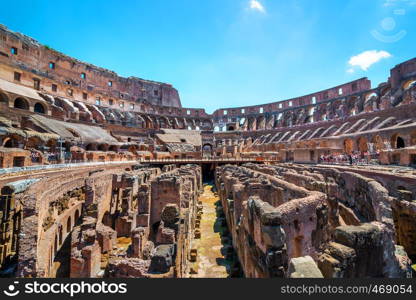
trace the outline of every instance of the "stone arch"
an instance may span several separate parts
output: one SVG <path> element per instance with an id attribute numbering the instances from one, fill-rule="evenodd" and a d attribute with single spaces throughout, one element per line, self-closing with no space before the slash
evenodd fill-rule
<path id="1" fill-rule="evenodd" d="M 264 116 L 262 115 L 258 117 L 256 121 L 256 130 L 263 130 L 265 129 L 266 121 Z"/>
<path id="2" fill-rule="evenodd" d="M 137 115 L 137 119 L 136 124 L 137 122 L 137 127 L 141 128 L 145 128 L 146 126 L 146 121 L 139 115 Z"/>
<path id="3" fill-rule="evenodd" d="M 75 212 L 74 217 L 74 226 L 77 224 L 78 220 L 80 217 L 80 211 L 78 208 Z"/>
<path id="4" fill-rule="evenodd" d="M 352 139 L 348 138 L 349 139 L 344 140 L 344 149 L 345 153 L 350 154 L 354 151 L 354 141 Z"/>
<path id="5" fill-rule="evenodd" d="M 72 228 L 71 216 L 69 216 L 66 223 L 66 233 L 67 233 L 71 232 Z"/>
<path id="6" fill-rule="evenodd" d="M 58 250 L 58 238 L 59 237 L 55 236 L 54 243 L 53 253 L 53 257 L 54 259 L 56 255 Z"/>
<path id="7" fill-rule="evenodd" d="M 36 136 L 32 136 L 28 138 L 26 144 L 26 149 L 36 149 L 40 150 L 40 148 L 44 145 L 43 140 Z"/>
<path id="8" fill-rule="evenodd" d="M 385 145 L 384 146 L 384 142 L 380 135 L 375 135 L 372 139 L 371 141 L 374 145 L 374 149 L 375 151 L 379 151 L 383 150 Z"/>
<path id="9" fill-rule="evenodd" d="M 169 122 L 167 118 L 163 116 L 161 116 L 158 121 L 160 129 L 161 128 L 168 128 L 169 126 Z"/>
<path id="10" fill-rule="evenodd" d="M 57 140 L 55 139 L 49 139 L 47 143 L 46 142 L 46 146 L 50 148 L 53 152 L 56 149 L 57 145 Z"/>
<path id="11" fill-rule="evenodd" d="M 405 148 L 406 146 L 405 140 L 402 137 L 398 136 L 397 139 L 397 148 Z"/>
<path id="12" fill-rule="evenodd" d="M 109 144 L 99 144 L 97 148 L 99 152 L 100 151 L 104 152 L 108 151 L 109 146 L 107 145 Z"/>
<path id="13" fill-rule="evenodd" d="M 414 78 L 412 79 L 410 79 L 406 81 L 402 84 L 402 88 L 405 90 L 409 89 L 413 84 L 416 84 L 416 79 Z"/>
<path id="14" fill-rule="evenodd" d="M 396 149 L 405 148 L 406 146 L 405 139 L 398 134 L 394 134 L 391 138 L 391 144 L 392 148 Z"/>
<path id="15" fill-rule="evenodd" d="M 63 229 L 61 225 L 58 230 L 58 244 L 59 246 L 62 245 L 63 239 Z"/>
<path id="16" fill-rule="evenodd" d="M 111 145 L 108 149 L 108 151 L 114 152 L 118 152 L 118 146 L 114 145 Z"/>
<path id="17" fill-rule="evenodd" d="M 202 148 L 203 150 L 203 152 L 212 152 L 213 150 L 213 146 L 209 143 L 205 143 L 207 144 L 204 144 Z"/>
<path id="18" fill-rule="evenodd" d="M 363 153 L 366 152 L 368 152 L 369 148 L 368 150 L 368 142 L 367 138 L 364 137 L 360 137 L 357 142 L 358 150 Z"/>
<path id="19" fill-rule="evenodd" d="M 88 151 L 96 151 L 97 149 L 97 144 L 93 143 L 89 143 L 91 144 L 87 144 L 86 149 Z"/>
<path id="20" fill-rule="evenodd" d="M 14 134 L 7 136 L 3 141 L 2 146 L 6 148 L 19 148 L 19 144 L 24 144 L 24 139 L 22 136 Z"/>
<path id="21" fill-rule="evenodd" d="M 2 102 L 8 104 L 9 102 L 9 98 L 5 93 L 1 92 L 0 92 L 0 103 Z"/>
<path id="22" fill-rule="evenodd" d="M 42 104 L 38 102 L 36 103 L 35 103 L 34 107 L 34 111 L 35 113 L 46 114 L 47 110 L 45 106 Z"/>
<path id="23" fill-rule="evenodd" d="M 25 110 L 29 110 L 29 103 L 25 98 L 19 97 L 14 100 L 14 108 L 22 109 Z"/>

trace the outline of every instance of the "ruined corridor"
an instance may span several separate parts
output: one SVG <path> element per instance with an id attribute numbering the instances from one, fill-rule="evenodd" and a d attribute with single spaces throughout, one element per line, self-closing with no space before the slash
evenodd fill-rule
<path id="1" fill-rule="evenodd" d="M 213 192 L 214 187 L 209 184 L 204 185 L 204 190 L 199 199 L 200 203 L 202 206 L 202 212 L 200 224 L 200 238 L 192 240 L 192 248 L 197 251 L 197 260 L 194 264 L 190 276 L 192 278 L 225 278 L 229 277 L 229 272 L 233 261 L 226 259 L 227 244 L 228 240 L 224 235 L 227 231 L 225 224 L 222 222 L 224 219 L 219 218 L 221 208 L 219 198 L 217 194 Z"/>

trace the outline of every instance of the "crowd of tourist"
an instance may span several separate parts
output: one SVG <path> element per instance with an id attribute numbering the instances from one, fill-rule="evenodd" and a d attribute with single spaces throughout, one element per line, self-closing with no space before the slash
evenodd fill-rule
<path id="1" fill-rule="evenodd" d="M 324 164 L 341 164 L 358 165 L 369 164 L 377 160 L 379 155 L 379 152 L 378 152 L 371 154 L 368 152 L 361 152 L 357 151 L 350 154 L 344 153 L 333 154 L 325 155 L 321 155 L 319 159 L 319 163 Z"/>
<path id="2" fill-rule="evenodd" d="M 52 152 L 46 151 L 41 154 L 41 152 L 39 151 L 31 151 L 31 157 L 32 163 L 40 163 L 41 161 L 41 156 L 43 153 L 43 156 L 48 163 L 52 164 L 56 164 L 60 162 L 61 154 L 62 153 L 56 152 Z M 69 152 L 63 152 L 63 154 L 65 162 L 67 162 L 71 161 L 71 153 Z"/>

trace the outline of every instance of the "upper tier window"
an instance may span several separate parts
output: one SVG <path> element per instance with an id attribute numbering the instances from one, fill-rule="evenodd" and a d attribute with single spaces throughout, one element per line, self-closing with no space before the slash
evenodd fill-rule
<path id="1" fill-rule="evenodd" d="M 55 63 L 54 62 L 50 62 L 49 64 L 49 68 L 51 69 L 55 69 Z"/>
<path id="2" fill-rule="evenodd" d="M 112 87 L 113 84 L 112 81 L 108 81 L 108 86 L 111 87 Z"/>
<path id="3" fill-rule="evenodd" d="M 343 90 L 341 87 L 338 91 L 339 95 L 342 95 L 343 94 Z"/>
<path id="4" fill-rule="evenodd" d="M 245 114 L 245 109 L 241 109 L 241 113 L 244 114 Z"/>
<path id="5" fill-rule="evenodd" d="M 17 81 L 21 81 L 21 73 L 15 72 L 14 73 L 14 80 Z"/>
<path id="6" fill-rule="evenodd" d="M 11 54 L 16 55 L 18 54 L 18 49 L 15 47 L 11 47 Z"/>
<path id="7" fill-rule="evenodd" d="M 259 110 L 259 113 L 263 114 L 262 113 L 264 112 L 264 108 L 262 106 Z"/>
<path id="8" fill-rule="evenodd" d="M 293 102 L 291 101 L 289 101 L 289 106 L 292 107 L 293 106 Z"/>
<path id="9" fill-rule="evenodd" d="M 226 110 L 224 110 L 223 114 L 226 115 L 228 114 L 228 111 Z"/>
<path id="10" fill-rule="evenodd" d="M 34 89 L 39 90 L 40 88 L 40 80 L 36 78 L 32 79 L 34 80 Z"/>
<path id="11" fill-rule="evenodd" d="M 81 73 L 81 75 L 80 75 L 82 79 L 86 79 L 86 74 L 85 73 Z"/>
<path id="12" fill-rule="evenodd" d="M 316 98 L 315 95 L 312 99 L 312 104 L 316 104 Z"/>

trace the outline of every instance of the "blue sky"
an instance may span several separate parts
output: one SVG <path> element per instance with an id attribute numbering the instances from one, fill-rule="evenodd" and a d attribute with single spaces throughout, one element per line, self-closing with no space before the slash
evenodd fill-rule
<path id="1" fill-rule="evenodd" d="M 24 33 L 68 55 L 115 71 L 122 76 L 133 76 L 171 83 L 179 90 L 183 106 L 187 107 L 206 108 L 209 113 L 218 108 L 261 104 L 300 96 L 366 76 L 370 78 L 375 86 L 387 79 L 390 67 L 416 56 L 416 0 L 353 0 L 349 1 L 331 0 L 140 0 L 63 1 L 21 0 L 3 2 L 0 22 L 13 30 Z"/>

